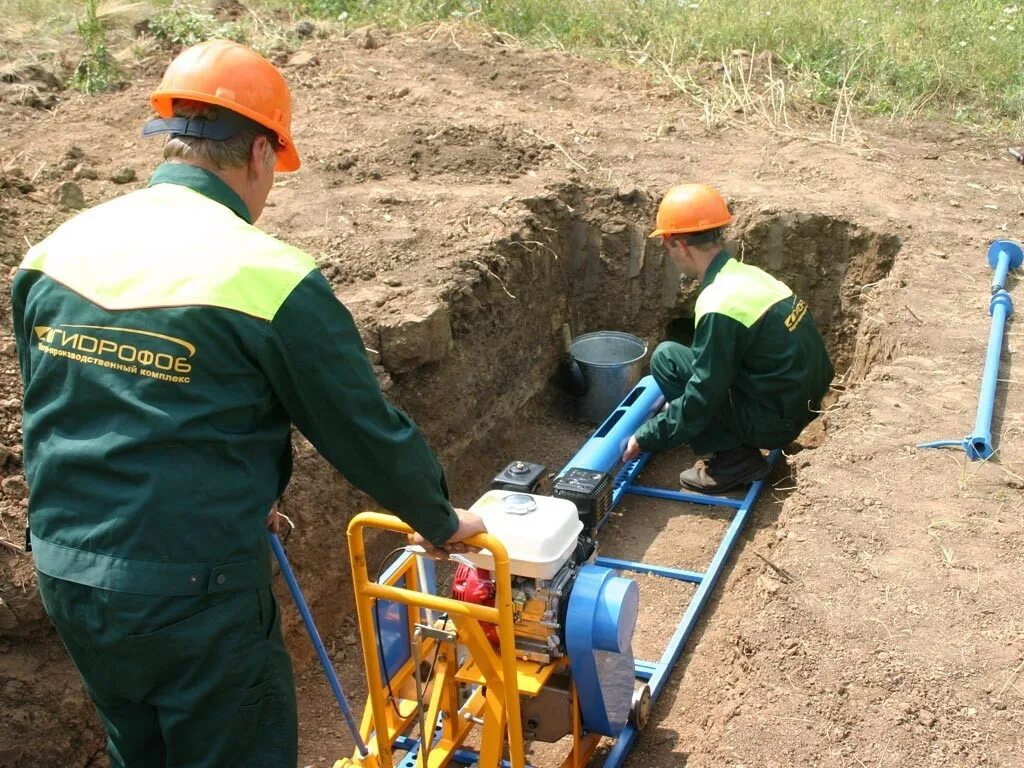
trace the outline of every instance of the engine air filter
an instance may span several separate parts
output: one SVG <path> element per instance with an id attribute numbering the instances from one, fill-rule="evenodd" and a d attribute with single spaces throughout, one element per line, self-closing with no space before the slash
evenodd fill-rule
<path id="1" fill-rule="evenodd" d="M 599 523 L 611 510 L 613 478 L 611 474 L 598 472 L 589 469 L 571 468 L 555 480 L 552 492 L 552 496 L 573 501 L 586 532 L 593 532 Z"/>

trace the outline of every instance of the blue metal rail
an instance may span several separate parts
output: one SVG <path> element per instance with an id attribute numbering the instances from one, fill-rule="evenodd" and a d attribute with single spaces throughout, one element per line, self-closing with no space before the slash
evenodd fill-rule
<path id="1" fill-rule="evenodd" d="M 614 480 L 611 509 L 617 507 L 625 494 L 691 504 L 717 507 L 731 511 L 732 519 L 706 571 L 701 573 L 653 564 L 600 557 L 596 561 L 598 565 L 697 584 L 696 589 L 675 631 L 658 661 L 635 661 L 636 679 L 647 682 L 651 689 L 651 704 L 655 703 L 664 689 L 668 679 L 703 611 L 756 502 L 764 486 L 763 480 L 753 483 L 743 499 L 705 495 L 638 485 L 637 480 L 650 458 L 650 454 L 643 454 L 619 469 Z M 664 399 L 652 376 L 643 378 L 601 425 L 582 448 L 566 465 L 562 473 L 574 467 L 606 472 L 618 466 L 630 436 L 663 405 Z M 605 759 L 604 768 L 620 768 L 639 734 L 636 726 L 628 724 Z M 781 453 L 777 449 L 769 455 L 768 460 L 773 466 Z M 611 510 L 598 523 L 599 530 L 605 525 L 611 514 Z"/>
<path id="2" fill-rule="evenodd" d="M 734 510 L 732 519 L 707 569 L 703 574 L 644 563 L 598 558 L 599 565 L 695 583 L 698 585 L 675 631 L 657 662 L 636 660 L 635 673 L 638 680 L 647 682 L 651 690 L 652 707 L 666 686 L 668 679 L 700 617 L 764 486 L 764 481 L 754 482 L 742 500 L 675 492 L 650 492 L 658 489 L 632 486 L 632 481 L 640 470 L 628 465 L 620 473 L 613 501 L 613 508 L 624 492 L 685 503 L 696 503 Z M 640 731 L 631 722 L 619 736 L 604 762 L 604 768 L 618 768 L 622 766 Z M 773 466 L 781 452 L 775 450 L 769 455 L 768 460 Z M 647 460 L 643 455 L 635 463 L 641 467 Z"/>
<path id="3" fill-rule="evenodd" d="M 701 583 L 706 574 L 679 569 L 622 560 L 606 557 L 598 557 L 595 562 L 597 565 L 609 568 L 649 574 L 692 583 Z"/>
<path id="4" fill-rule="evenodd" d="M 401 736 L 393 743 L 393 749 L 406 752 L 405 756 L 396 768 L 416 768 L 421 739 Z M 479 752 L 468 748 L 455 750 L 452 754 L 451 761 L 457 764 L 470 766 L 476 764 L 479 758 Z M 501 768 L 511 768 L 511 762 L 502 759 Z M 526 768 L 533 768 L 529 764 Z"/>

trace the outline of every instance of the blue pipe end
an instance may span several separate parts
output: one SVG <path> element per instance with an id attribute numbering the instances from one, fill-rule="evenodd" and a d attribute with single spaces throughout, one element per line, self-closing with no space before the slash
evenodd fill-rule
<path id="1" fill-rule="evenodd" d="M 987 254 L 987 262 L 991 268 L 996 269 L 998 264 L 1001 252 L 1006 252 L 1009 261 L 1008 266 L 1012 269 L 1019 268 L 1024 260 L 1024 250 L 1019 242 L 1012 240 L 997 240 L 992 243 L 989 248 Z"/>
<path id="2" fill-rule="evenodd" d="M 988 459 L 994 452 L 991 442 L 991 435 L 971 435 L 964 439 L 964 447 L 969 459 L 975 461 Z"/>

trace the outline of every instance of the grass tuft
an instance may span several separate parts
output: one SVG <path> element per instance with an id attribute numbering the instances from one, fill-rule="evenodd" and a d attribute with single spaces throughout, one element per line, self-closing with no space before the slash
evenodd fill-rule
<path id="1" fill-rule="evenodd" d="M 84 17 L 76 23 L 77 32 L 85 47 L 84 53 L 76 67 L 70 81 L 70 86 L 88 95 L 113 89 L 120 81 L 121 75 L 120 69 L 107 47 L 106 30 L 97 12 L 97 0 L 86 0 Z"/>
<path id="2" fill-rule="evenodd" d="M 168 47 L 175 49 L 182 49 L 204 41 L 217 38 L 233 40 L 237 42 L 248 42 L 247 30 L 242 24 L 234 22 L 222 22 L 215 16 L 191 6 L 176 4 L 152 16 L 149 25 L 149 29 L 156 39 Z"/>

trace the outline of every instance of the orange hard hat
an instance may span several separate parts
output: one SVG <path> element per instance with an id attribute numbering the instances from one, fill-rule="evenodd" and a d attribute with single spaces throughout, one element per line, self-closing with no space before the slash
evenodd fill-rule
<path id="1" fill-rule="evenodd" d="M 277 136 L 275 171 L 294 171 L 300 167 L 300 159 L 291 138 L 291 95 L 283 76 L 270 62 L 248 47 L 229 40 L 210 40 L 185 49 L 169 65 L 160 84 L 150 97 L 151 105 L 161 118 L 172 118 L 174 113 L 173 100 L 186 100 L 220 106 L 239 114 L 273 131 Z"/>
<path id="2" fill-rule="evenodd" d="M 664 196 L 659 206 L 656 221 L 656 228 L 649 237 L 698 232 L 727 226 L 733 219 L 721 194 L 712 187 L 702 184 L 684 184 L 671 187 Z"/>

